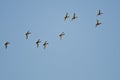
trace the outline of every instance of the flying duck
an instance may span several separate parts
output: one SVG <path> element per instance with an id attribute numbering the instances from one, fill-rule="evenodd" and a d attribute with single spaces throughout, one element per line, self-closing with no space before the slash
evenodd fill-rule
<path id="1" fill-rule="evenodd" d="M 28 39 L 28 35 L 30 35 L 32 33 L 28 31 L 24 34 L 26 35 L 26 39 Z"/>
<path id="2" fill-rule="evenodd" d="M 102 24 L 98 19 L 96 22 L 96 27 L 100 25 L 101 24 Z"/>
<path id="3" fill-rule="evenodd" d="M 40 40 L 39 38 L 36 42 L 37 48 L 38 48 L 41 41 Z"/>
<path id="4" fill-rule="evenodd" d="M 5 42 L 5 45 L 4 43 L 6 50 L 7 48 L 10 43 L 11 42 Z"/>
<path id="5" fill-rule="evenodd" d="M 99 16 L 103 14 L 99 8 L 99 10 L 97 16 Z"/>
<path id="6" fill-rule="evenodd" d="M 72 19 L 70 20 L 76 20 L 74 19 L 78 18 L 74 12 Z"/>
<path id="7" fill-rule="evenodd" d="M 48 42 L 46 40 L 43 45 L 44 49 L 46 49 L 46 47 L 48 44 Z"/>
<path id="8" fill-rule="evenodd" d="M 60 40 L 62 40 L 62 37 L 66 34 L 63 32 L 59 34 Z"/>
<path id="9" fill-rule="evenodd" d="M 68 14 L 68 12 L 67 12 L 64 18 L 64 21 L 66 21 L 66 18 L 67 20 L 70 16 Z"/>

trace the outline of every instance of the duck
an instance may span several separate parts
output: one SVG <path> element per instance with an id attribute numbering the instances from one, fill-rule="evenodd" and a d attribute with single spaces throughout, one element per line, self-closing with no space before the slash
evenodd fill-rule
<path id="1" fill-rule="evenodd" d="M 100 25 L 101 24 L 103 24 L 98 20 L 96 20 L 96 27 Z"/>
<path id="2" fill-rule="evenodd" d="M 7 48 L 10 43 L 11 42 L 5 42 L 5 45 L 4 43 L 6 50 Z"/>
<path id="3" fill-rule="evenodd" d="M 70 20 L 74 20 L 79 17 L 76 16 L 76 13 L 74 13 L 72 19 Z"/>
<path id="4" fill-rule="evenodd" d="M 26 35 L 26 39 L 28 39 L 28 36 L 32 33 L 28 31 L 24 34 Z"/>
<path id="5" fill-rule="evenodd" d="M 70 16 L 68 14 L 68 12 L 67 12 L 64 18 L 64 21 L 66 21 L 66 18 L 67 20 Z"/>
<path id="6" fill-rule="evenodd" d="M 62 39 L 65 34 L 64 32 L 63 32 L 59 34 L 60 40 L 62 40 Z"/>
<path id="7" fill-rule="evenodd" d="M 99 8 L 99 10 L 97 16 L 99 16 L 103 14 Z"/>
<path id="8" fill-rule="evenodd" d="M 46 49 L 46 47 L 48 44 L 48 42 L 46 40 L 43 45 L 44 49 Z"/>
<path id="9" fill-rule="evenodd" d="M 36 42 L 37 48 L 38 48 L 41 41 L 40 40 L 39 38 Z"/>

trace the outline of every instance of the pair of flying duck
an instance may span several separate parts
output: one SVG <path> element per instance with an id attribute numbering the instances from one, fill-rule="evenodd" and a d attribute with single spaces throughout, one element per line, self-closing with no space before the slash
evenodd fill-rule
<path id="1" fill-rule="evenodd" d="M 37 47 L 38 48 L 41 41 L 40 40 L 39 38 L 35 43 L 36 43 Z M 43 44 L 44 50 L 48 44 L 48 42 L 46 40 Z"/>
<path id="2" fill-rule="evenodd" d="M 40 44 L 40 42 L 43 42 L 39 40 L 41 39 L 39 39 L 35 42 L 37 46 L 37 48 L 38 48 Z M 48 44 L 48 42 L 46 40 L 43 44 L 44 50 Z"/>
<path id="3" fill-rule="evenodd" d="M 103 24 L 98 20 L 96 20 L 96 27 L 97 27 L 101 24 Z M 102 10 L 99 10 L 97 16 L 99 16 L 103 14 L 101 11 Z"/>
<path id="4" fill-rule="evenodd" d="M 69 12 L 67 12 L 64 18 L 64 22 L 65 21 L 70 17 L 68 13 Z M 76 13 L 74 13 L 72 19 L 70 20 L 74 20 L 79 17 L 76 16 Z"/>
<path id="5" fill-rule="evenodd" d="M 37 48 L 38 48 L 41 42 L 39 38 L 35 43 L 36 43 Z M 28 36 L 32 33 L 28 31 L 24 34 L 26 35 L 26 39 L 28 39 Z M 46 40 L 43 44 L 44 50 L 48 44 L 48 42 Z"/>

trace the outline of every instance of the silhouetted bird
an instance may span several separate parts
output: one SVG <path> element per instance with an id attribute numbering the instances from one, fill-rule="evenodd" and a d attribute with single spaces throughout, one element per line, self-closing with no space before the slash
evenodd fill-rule
<path id="1" fill-rule="evenodd" d="M 64 18 L 64 21 L 70 17 L 68 14 L 68 12 L 67 12 Z"/>
<path id="2" fill-rule="evenodd" d="M 97 16 L 99 16 L 103 14 L 99 8 L 99 10 Z"/>
<path id="3" fill-rule="evenodd" d="M 62 37 L 66 34 L 63 32 L 59 34 L 60 40 L 62 40 Z"/>
<path id="4" fill-rule="evenodd" d="M 46 47 L 48 44 L 48 42 L 46 40 L 43 45 L 44 49 L 46 49 Z"/>
<path id="5" fill-rule="evenodd" d="M 32 34 L 28 31 L 24 34 L 26 35 L 26 39 L 28 39 L 28 35 Z"/>
<path id="6" fill-rule="evenodd" d="M 74 12 L 72 19 L 70 20 L 73 20 L 77 18 L 78 18 Z"/>
<path id="7" fill-rule="evenodd" d="M 98 19 L 96 22 L 96 27 L 100 25 L 101 24 L 102 24 Z"/>
<path id="8" fill-rule="evenodd" d="M 5 42 L 5 45 L 4 43 L 6 50 L 7 48 L 10 43 L 11 42 Z"/>
<path id="9" fill-rule="evenodd" d="M 37 48 L 39 47 L 39 43 L 41 42 L 39 38 L 36 42 Z"/>

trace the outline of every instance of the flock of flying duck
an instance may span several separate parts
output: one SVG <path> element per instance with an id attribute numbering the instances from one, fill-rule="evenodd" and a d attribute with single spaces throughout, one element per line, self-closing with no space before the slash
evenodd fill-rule
<path id="1" fill-rule="evenodd" d="M 39 39 L 35 42 L 38 49 L 40 43 L 41 43 L 40 39 Z M 28 31 L 24 34 L 26 35 L 26 39 L 28 39 L 28 36 L 32 33 Z M 48 44 L 48 42 L 46 40 L 43 44 L 44 50 Z"/>
<path id="2" fill-rule="evenodd" d="M 67 12 L 64 18 L 64 22 L 65 21 L 70 17 L 68 13 L 69 12 Z M 97 27 L 101 24 L 103 24 L 98 20 L 96 20 L 96 27 Z M 76 19 L 77 18 L 78 18 L 74 12 L 72 19 L 71 18 L 72 21 Z M 99 8 L 99 10 L 97 16 L 99 16 L 103 14 Z"/>
<path id="3" fill-rule="evenodd" d="M 65 21 L 70 17 L 68 13 L 69 12 L 67 12 L 64 18 L 64 22 Z M 64 32 L 60 33 L 59 36 L 60 40 L 62 40 L 62 39 L 65 34 Z M 38 48 L 41 42 L 39 38 L 35 43 L 36 43 L 37 48 Z M 31 32 L 27 31 L 25 34 L 27 40 L 28 38 L 31 33 Z M 43 44 L 43 48 L 45 49 L 48 44 L 48 42 L 46 40 Z M 101 24 L 103 24 L 98 20 L 96 20 L 96 27 L 97 27 Z M 72 19 L 71 18 L 72 21 L 76 19 L 77 18 L 78 18 L 74 12 Z M 10 43 L 11 42 L 5 42 L 5 45 L 4 43 L 6 50 L 7 48 Z M 102 10 L 99 10 L 97 16 L 99 16 L 103 14 L 101 11 Z"/>

